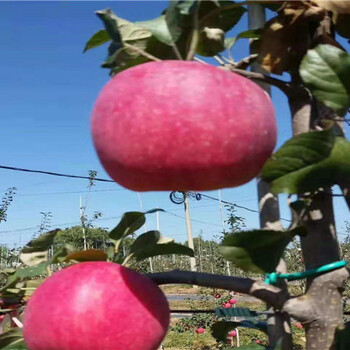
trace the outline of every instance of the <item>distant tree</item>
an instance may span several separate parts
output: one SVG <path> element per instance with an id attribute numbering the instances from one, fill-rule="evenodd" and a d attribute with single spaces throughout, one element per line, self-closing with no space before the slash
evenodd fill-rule
<path id="1" fill-rule="evenodd" d="M 0 222 L 8 220 L 7 219 L 7 212 L 8 208 L 12 202 L 13 200 L 13 198 L 16 193 L 16 189 L 15 187 L 11 187 L 9 188 L 8 188 L 3 197 L 0 206 Z"/>
<path id="2" fill-rule="evenodd" d="M 83 233 L 82 226 L 72 226 L 74 227 L 64 229 L 58 233 L 55 239 L 55 247 L 57 248 L 63 244 L 70 244 L 78 250 L 82 250 L 84 247 L 84 237 Z M 108 232 L 105 228 L 91 228 L 91 227 L 85 230 L 86 242 L 87 248 L 90 249 L 94 248 L 97 249 L 105 249 L 109 245 Z"/>

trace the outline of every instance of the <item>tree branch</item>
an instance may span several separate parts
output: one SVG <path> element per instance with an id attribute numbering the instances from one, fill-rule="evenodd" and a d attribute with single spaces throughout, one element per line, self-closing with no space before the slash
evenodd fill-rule
<path id="1" fill-rule="evenodd" d="M 289 297 L 288 294 L 277 287 L 263 283 L 263 282 L 254 280 L 250 278 L 246 278 L 195 272 L 187 271 L 175 270 L 170 272 L 152 273 L 146 274 L 146 276 L 152 279 L 157 285 L 170 284 L 186 284 L 214 288 L 224 289 L 250 295 L 272 305 L 277 309 L 282 310 L 283 306 Z"/>
<path id="2" fill-rule="evenodd" d="M 290 83 L 282 80 L 270 77 L 270 76 L 259 73 L 248 71 L 236 68 L 234 66 L 230 65 L 226 65 L 223 67 L 219 67 L 221 68 L 241 75 L 249 79 L 269 84 L 279 88 L 280 90 L 286 94 L 290 93 L 289 92 L 290 87 Z"/>
<path id="3" fill-rule="evenodd" d="M 348 183 L 340 183 L 339 185 L 342 191 L 343 195 L 344 198 L 346 202 L 349 209 L 350 211 L 350 184 Z"/>
<path id="4" fill-rule="evenodd" d="M 124 42 L 124 47 L 131 49 L 137 52 L 143 56 L 153 61 L 160 61 L 162 60 L 158 58 L 137 47 L 133 45 L 125 43 Z"/>
<path id="5" fill-rule="evenodd" d="M 253 54 L 249 56 L 248 56 L 234 64 L 234 67 L 237 69 L 241 69 L 245 70 L 246 69 L 258 58 L 258 54 Z"/>

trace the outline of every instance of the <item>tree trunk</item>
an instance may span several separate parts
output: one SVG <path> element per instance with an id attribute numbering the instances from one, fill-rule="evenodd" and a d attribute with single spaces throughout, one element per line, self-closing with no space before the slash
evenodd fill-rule
<path id="1" fill-rule="evenodd" d="M 343 268 L 307 280 L 307 288 L 306 295 L 298 298 L 299 308 L 305 310 L 304 324 L 306 332 L 307 349 L 328 350 L 332 348 L 334 340 L 334 334 L 337 326 L 343 324 L 342 303 L 341 289 L 348 274 L 347 270 Z M 340 260 L 340 253 L 336 233 L 332 197 L 330 189 L 320 189 L 314 194 L 307 197 L 312 200 L 308 211 L 302 219 L 302 223 L 307 227 L 307 235 L 301 238 L 301 244 L 306 270 Z M 310 131 L 310 126 L 314 125 L 313 120 L 312 101 L 307 91 L 301 88 L 294 88 L 289 95 L 289 102 L 292 115 L 293 133 L 296 135 Z"/>

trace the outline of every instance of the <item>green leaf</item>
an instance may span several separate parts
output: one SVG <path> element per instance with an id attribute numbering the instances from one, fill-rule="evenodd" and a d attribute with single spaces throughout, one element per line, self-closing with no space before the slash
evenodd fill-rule
<path id="1" fill-rule="evenodd" d="M 310 89 L 317 99 L 337 112 L 341 116 L 345 115 L 350 105 L 350 55 L 339 48 L 329 45 L 318 45 L 315 49 L 309 50 L 303 59 L 300 68 L 300 74 L 307 87 Z"/>
<path id="2" fill-rule="evenodd" d="M 158 211 L 164 211 L 161 209 L 153 209 L 146 212 L 126 212 L 117 226 L 110 232 L 109 237 L 115 244 L 115 251 L 117 251 L 119 247 L 121 240 L 126 237 L 132 234 L 144 225 L 145 221 L 145 214 L 149 214 L 154 213 Z"/>
<path id="3" fill-rule="evenodd" d="M 165 15 L 149 20 L 135 23 L 138 27 L 144 28 L 150 31 L 154 37 L 158 39 L 159 41 L 164 43 L 168 45 L 174 45 L 175 42 L 177 38 L 177 36 L 173 37 L 173 36 L 170 31 L 167 24 Z"/>
<path id="4" fill-rule="evenodd" d="M 185 1 L 182 7 L 178 7 L 181 5 L 182 1 L 177 0 L 175 1 L 170 1 L 168 9 L 166 10 L 165 17 L 166 24 L 174 44 L 178 40 L 183 32 L 185 26 L 186 16 L 189 20 L 190 16 L 192 7 L 199 5 L 194 1 Z M 168 44 L 171 45 L 171 43 Z"/>
<path id="5" fill-rule="evenodd" d="M 110 38 L 112 38 L 112 42 L 108 50 L 108 57 L 102 64 L 102 68 L 113 68 L 113 72 L 116 73 L 128 68 L 134 65 L 146 62 L 148 59 L 140 55 L 140 53 L 130 48 L 124 47 L 124 42 L 143 50 L 146 48 L 148 40 L 153 36 L 149 30 L 140 27 L 131 22 L 116 16 L 109 8 L 105 10 L 95 12 L 103 22 Z"/>
<path id="6" fill-rule="evenodd" d="M 87 250 L 74 252 L 70 254 L 65 258 L 64 262 L 73 261 L 83 262 L 90 261 L 106 261 L 107 259 L 107 255 L 103 250 L 95 249 L 89 249 Z"/>
<path id="7" fill-rule="evenodd" d="M 33 266 L 48 260 L 48 250 L 52 245 L 55 237 L 60 230 L 56 229 L 45 234 L 41 235 L 37 238 L 27 244 L 22 250 L 20 256 L 21 261 L 25 264 L 29 266 Z"/>
<path id="8" fill-rule="evenodd" d="M 190 28 L 190 23 L 191 15 L 194 9 L 198 4 L 196 0 L 180 1 L 175 0 L 169 2 L 169 6 L 166 10 L 164 15 L 147 21 L 135 22 L 135 25 L 146 29 L 150 31 L 155 38 L 164 44 L 172 46 L 178 41 L 184 30 Z"/>
<path id="9" fill-rule="evenodd" d="M 89 40 L 88 40 L 86 44 L 83 52 L 87 52 L 86 51 L 104 44 L 105 43 L 111 40 L 110 36 L 109 36 L 107 31 L 104 29 L 97 31 Z"/>
<path id="10" fill-rule="evenodd" d="M 122 38 L 118 27 L 118 19 L 116 15 L 109 9 L 104 9 L 106 10 L 95 11 L 96 15 L 101 19 L 106 29 L 107 34 L 114 43 L 119 45 L 119 48 L 123 46 L 122 42 Z"/>
<path id="11" fill-rule="evenodd" d="M 24 268 L 17 269 L 15 272 L 10 275 L 9 276 L 8 280 L 6 285 L 0 289 L 1 292 L 5 291 L 9 288 L 15 285 L 19 280 L 23 280 L 23 279 L 42 276 L 47 275 L 47 268 L 49 264 L 47 262 L 43 262 L 38 265 L 34 266 L 31 266 Z"/>
<path id="12" fill-rule="evenodd" d="M 270 182 L 289 174 L 319 162 L 329 157 L 333 148 L 335 140 L 335 136 L 331 130 L 326 131 L 305 133 L 296 136 L 289 140 L 266 162 L 262 171 L 262 176 L 265 181 Z"/>
<path id="13" fill-rule="evenodd" d="M 122 218 L 118 225 L 110 232 L 109 237 L 111 239 L 117 241 L 130 235 L 143 226 L 145 222 L 145 214 L 142 212 L 127 212 L 125 213 L 124 213 Z"/>
<path id="14" fill-rule="evenodd" d="M 181 255 L 194 256 L 193 250 L 187 247 L 180 244 L 176 244 L 173 239 L 167 238 L 161 236 L 159 231 L 148 231 L 137 238 L 130 248 L 129 254 L 133 257 L 138 261 L 140 261 L 150 257 L 161 255 L 177 254 Z"/>
<path id="15" fill-rule="evenodd" d="M 260 27 L 259 29 L 251 30 L 244 31 L 240 33 L 237 37 L 227 38 L 225 40 L 225 46 L 227 49 L 231 49 L 234 44 L 240 39 L 244 38 L 255 39 L 260 39 L 261 36 L 262 30 Z"/>
<path id="16" fill-rule="evenodd" d="M 350 144 L 344 137 L 335 137 L 330 130 L 326 131 L 301 134 L 288 141 L 266 162 L 262 172 L 262 177 L 265 181 L 270 182 L 271 190 L 275 193 L 285 193 L 294 194 L 307 192 L 311 192 L 321 187 L 328 187 L 341 182 L 350 177 Z"/>
<path id="17" fill-rule="evenodd" d="M 226 32 L 233 28 L 239 21 L 246 10 L 241 4 L 236 4 L 232 1 L 203 1 L 199 9 L 200 25 L 203 29 L 205 27 L 215 28 L 219 28 Z"/>
<path id="18" fill-rule="evenodd" d="M 61 247 L 56 251 L 51 259 L 50 263 L 62 263 L 68 255 L 74 252 L 75 250 L 75 249 L 72 245 L 68 244 L 63 244 L 65 245 Z"/>
<path id="19" fill-rule="evenodd" d="M 22 347 L 24 343 L 22 331 L 20 328 L 14 328 L 0 335 L 0 349 L 4 349 L 6 346 L 6 349 L 10 349 L 11 345 L 11 349 L 15 349 L 14 346 L 18 346 L 18 349 L 26 349 Z"/>
<path id="20" fill-rule="evenodd" d="M 299 235 L 304 233 L 304 228 L 298 227 L 291 231 L 256 230 L 234 233 L 225 237 L 221 246 L 219 246 L 219 250 L 225 259 L 232 261 L 244 270 L 260 273 L 269 273 L 274 272 L 285 249 L 294 236 L 299 234 Z"/>

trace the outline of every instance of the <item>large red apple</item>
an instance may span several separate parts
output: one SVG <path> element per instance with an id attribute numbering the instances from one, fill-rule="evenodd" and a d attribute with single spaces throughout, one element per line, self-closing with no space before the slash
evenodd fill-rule
<path id="1" fill-rule="evenodd" d="M 184 61 L 163 61 L 143 64 L 123 71 L 108 82 L 98 97 L 92 113 L 92 136 L 100 160 L 106 170 L 113 179 L 124 187 L 138 191 L 163 190 L 210 190 L 241 185 L 256 177 L 275 146 L 276 136 L 276 125 L 273 106 L 267 94 L 255 83 L 239 75 L 206 64 Z"/>
<path id="2" fill-rule="evenodd" d="M 167 301 L 161 290 L 149 279 L 142 275 L 114 263 L 102 262 L 88 262 L 77 264 L 62 270 L 54 274 L 39 286 L 28 302 L 24 317 L 24 338 L 29 350 L 153 350 L 157 349 L 165 335 L 169 324 L 169 309 Z"/>

